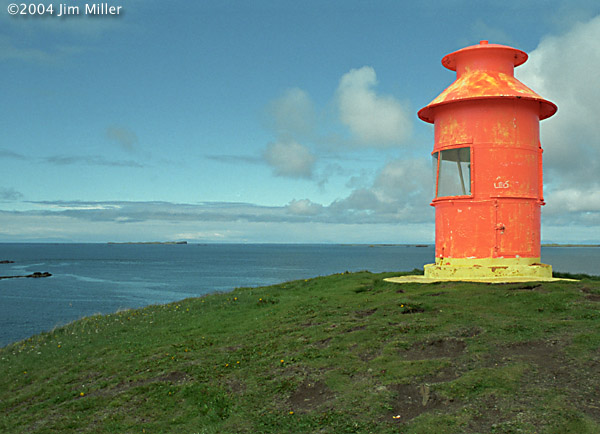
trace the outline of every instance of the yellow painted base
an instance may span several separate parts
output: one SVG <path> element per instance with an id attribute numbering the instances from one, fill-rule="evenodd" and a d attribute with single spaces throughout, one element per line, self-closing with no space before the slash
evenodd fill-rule
<path id="1" fill-rule="evenodd" d="M 575 281 L 572 279 L 552 278 L 552 266 L 540 263 L 540 258 L 438 258 L 435 264 L 428 264 L 424 266 L 425 275 L 402 276 L 383 279 L 386 281 L 396 283 L 431 283 L 449 281 L 461 281 L 491 283 L 510 283 L 543 281 L 541 282 L 564 281 Z"/>
<path id="2" fill-rule="evenodd" d="M 431 283 L 449 281 L 463 281 L 489 283 L 500 283 L 533 282 L 537 281 L 548 282 L 565 280 L 573 282 L 573 279 L 552 278 L 552 266 L 540 263 L 540 258 L 481 258 L 477 259 L 463 258 L 458 259 L 448 258 L 437 258 L 435 264 L 428 264 L 424 266 L 425 275 L 401 276 L 384 279 L 386 281 L 396 283 Z"/>
<path id="3" fill-rule="evenodd" d="M 430 279 L 451 280 L 494 279 L 517 278 L 552 279 L 552 266 L 540 263 L 540 258 L 437 258 L 435 264 L 428 264 L 424 266 L 425 277 Z"/>
<path id="4" fill-rule="evenodd" d="M 561 278 L 552 278 L 518 277 L 519 276 L 506 277 L 484 278 L 463 278 L 453 279 L 433 278 L 429 278 L 422 275 L 411 275 L 407 276 L 402 276 L 387 278 L 383 280 L 393 283 L 414 283 L 427 284 L 441 282 L 457 281 L 499 284 L 509 283 L 532 282 L 544 282 L 567 281 L 574 282 L 578 280 Z"/>

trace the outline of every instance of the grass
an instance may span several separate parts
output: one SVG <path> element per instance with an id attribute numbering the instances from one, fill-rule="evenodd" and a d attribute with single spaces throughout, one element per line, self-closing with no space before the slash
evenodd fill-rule
<path id="1" fill-rule="evenodd" d="M 474 283 L 402 284 L 385 283 L 382 279 L 399 273 L 373 274 L 359 271 L 259 288 L 240 288 L 232 292 L 88 318 L 0 349 L 0 433 L 484 433 L 600 433 L 600 279 L 585 276 L 578 282 L 491 285 Z"/>

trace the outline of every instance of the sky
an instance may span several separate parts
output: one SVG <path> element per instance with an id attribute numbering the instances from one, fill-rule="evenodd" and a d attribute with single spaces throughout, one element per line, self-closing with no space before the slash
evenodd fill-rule
<path id="1" fill-rule="evenodd" d="M 0 242 L 105 242 L 186 240 L 201 243 L 434 243 L 433 175 L 432 170 L 433 126 L 418 119 L 416 114 L 455 80 L 455 73 L 441 66 L 442 56 L 485 39 L 527 51 L 530 60 L 515 70 L 516 78 L 559 107 L 558 114 L 540 124 L 544 153 L 544 197 L 547 204 L 542 209 L 542 242 L 600 243 L 600 3 L 596 0 L 417 1 L 157 0 L 111 0 L 107 4 L 120 8 L 119 15 L 85 16 L 85 0 L 55 2 L 53 15 L 9 15 L 11 0 L 0 1 Z M 58 17 L 60 5 L 80 6 L 80 14 Z"/>

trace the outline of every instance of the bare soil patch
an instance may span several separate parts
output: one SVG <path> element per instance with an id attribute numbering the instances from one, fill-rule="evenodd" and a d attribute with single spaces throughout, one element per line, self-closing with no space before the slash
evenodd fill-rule
<path id="1" fill-rule="evenodd" d="M 377 311 L 377 307 L 372 309 L 356 311 L 355 314 L 358 318 L 364 318 L 369 316 L 373 314 Z"/>
<path id="2" fill-rule="evenodd" d="M 461 328 L 457 330 L 453 335 L 459 338 L 469 338 L 474 337 L 479 335 L 484 331 L 482 328 L 478 327 L 464 327 L 466 328 Z"/>
<path id="3" fill-rule="evenodd" d="M 468 425 L 469 432 L 478 433 L 494 432 L 492 430 L 493 426 L 506 420 L 507 416 L 504 408 L 502 408 L 503 403 L 494 394 L 484 397 L 478 408 L 478 411 Z"/>
<path id="4" fill-rule="evenodd" d="M 366 325 L 358 325 L 353 327 L 352 327 L 349 329 L 344 331 L 344 333 L 349 333 L 357 331 L 366 329 Z"/>
<path id="5" fill-rule="evenodd" d="M 295 411 L 310 411 L 315 409 L 335 398 L 333 392 L 328 388 L 324 382 L 320 381 L 314 381 L 306 380 L 292 393 L 289 399 L 290 408 L 291 408 Z"/>
<path id="6" fill-rule="evenodd" d="M 447 357 L 452 358 L 460 356 L 464 351 L 466 347 L 466 343 L 463 340 L 443 338 L 444 339 L 436 339 L 415 344 L 408 350 L 400 352 L 406 360 L 419 360 L 443 358 Z"/>
<path id="7" fill-rule="evenodd" d="M 455 380 L 460 376 L 454 366 L 448 366 L 438 370 L 434 373 L 423 378 L 423 382 L 428 384 L 439 383 L 443 383 Z"/>
<path id="8" fill-rule="evenodd" d="M 328 347 L 332 339 L 332 337 L 329 337 L 324 339 L 316 341 L 315 344 L 318 348 L 324 348 Z"/>
<path id="9" fill-rule="evenodd" d="M 397 384 L 388 387 L 393 393 L 392 401 L 390 403 L 392 410 L 389 412 L 388 417 L 399 423 L 405 423 L 424 413 L 438 409 L 444 409 L 448 407 L 450 403 L 436 394 L 428 385 L 424 384 L 420 385 L 406 384 Z"/>

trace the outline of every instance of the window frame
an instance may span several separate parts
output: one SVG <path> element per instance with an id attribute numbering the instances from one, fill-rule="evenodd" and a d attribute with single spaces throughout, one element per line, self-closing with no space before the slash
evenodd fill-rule
<path id="1" fill-rule="evenodd" d="M 436 150 L 431 153 L 432 157 L 436 159 L 435 178 L 435 195 L 433 200 L 444 199 L 442 200 L 459 198 L 473 198 L 474 174 L 474 166 L 473 162 L 474 160 L 473 155 L 474 155 L 472 143 L 462 143 L 450 146 L 449 146 Z M 469 163 L 470 167 L 469 174 L 469 193 L 467 194 L 439 196 L 439 182 L 441 158 L 441 152 L 459 149 L 463 149 L 468 147 L 469 151 Z M 462 186 L 466 187 L 466 186 L 463 180 Z M 458 172 L 463 172 L 460 168 Z"/>

